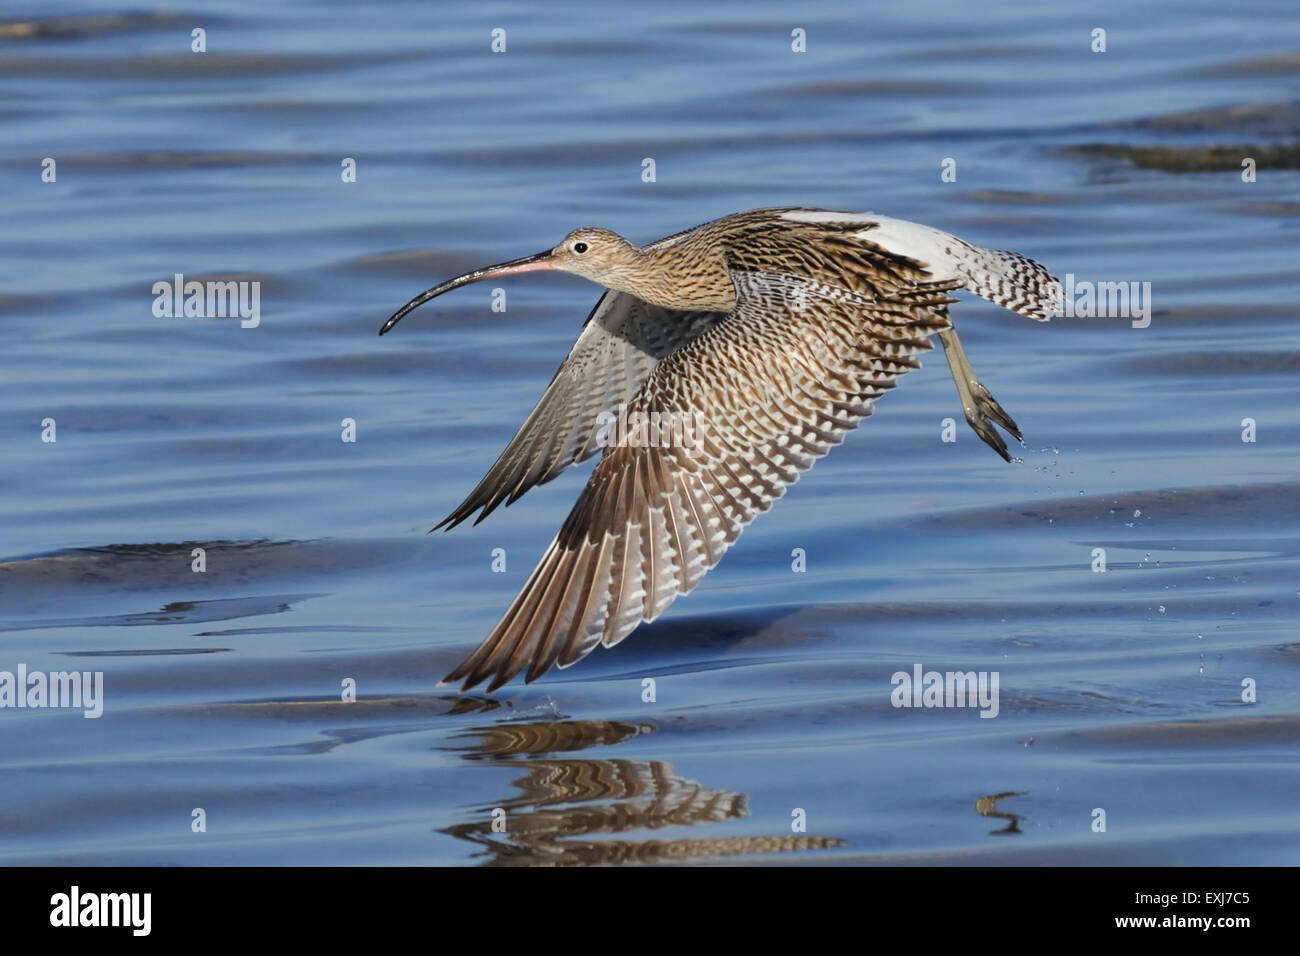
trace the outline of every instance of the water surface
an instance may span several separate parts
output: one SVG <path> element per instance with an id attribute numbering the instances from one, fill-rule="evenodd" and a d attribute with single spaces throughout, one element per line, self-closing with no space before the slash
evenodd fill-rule
<path id="1" fill-rule="evenodd" d="M 143 8 L 54 0 L 0 22 L 0 322 L 0 669 L 103 671 L 104 713 L 0 709 L 0 860 L 12 864 L 592 864 L 707 860 L 914 863 L 1288 864 L 1300 849 L 1300 419 L 1297 249 L 1300 29 L 1292 4 L 1098 3 L 1071 12 L 1052 5 L 778 3 L 609 5 L 248 3 Z M 512 278 L 504 314 L 479 285 L 428 306 L 382 340 L 374 332 L 392 309 L 442 277 L 549 247 L 576 225 L 606 225 L 641 243 L 738 209 L 795 204 L 881 211 L 1029 255 L 1078 280 L 1151 282 L 1151 322 L 1072 318 L 1038 325 L 971 298 L 953 311 L 974 368 L 1027 435 L 1019 464 L 1005 464 L 966 428 L 944 360 L 937 352 L 742 540 L 694 593 L 614 650 L 490 696 L 434 686 L 493 626 L 563 519 L 590 469 L 584 465 L 476 526 L 426 536 L 488 468 L 560 363 L 599 290 L 572 276 Z M 260 281 L 262 321 L 155 317 L 152 284 L 175 276 Z M 891 707 L 892 674 L 923 670 L 999 672 L 1000 712 Z M 190 52 L 193 28 L 206 29 L 207 53 Z"/>

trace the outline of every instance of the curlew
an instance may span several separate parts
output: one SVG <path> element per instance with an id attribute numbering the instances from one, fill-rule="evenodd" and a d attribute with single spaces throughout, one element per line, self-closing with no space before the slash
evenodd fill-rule
<path id="1" fill-rule="evenodd" d="M 538 404 L 477 487 L 437 528 L 453 527 L 479 510 L 477 521 L 600 450 L 602 456 L 567 520 L 508 610 L 484 642 L 442 682 L 462 681 L 465 691 L 490 677 L 489 693 L 526 669 L 529 683 L 557 664 L 566 668 L 600 645 L 611 647 L 697 585 L 751 521 L 872 412 L 874 402 L 940 337 L 967 421 L 983 441 L 1011 461 L 996 424 L 1020 441 L 1020 429 L 976 377 L 950 320 L 951 293 L 962 288 L 1034 320 L 1047 320 L 1057 309 L 1061 286 L 1041 265 L 1019 254 L 981 248 L 933 228 L 884 216 L 780 207 L 731 215 L 640 247 L 603 228 L 580 228 L 546 252 L 467 273 L 426 291 L 399 309 L 380 329 L 381 336 L 422 303 L 468 283 L 537 270 L 559 270 L 587 278 L 607 288 Z"/>

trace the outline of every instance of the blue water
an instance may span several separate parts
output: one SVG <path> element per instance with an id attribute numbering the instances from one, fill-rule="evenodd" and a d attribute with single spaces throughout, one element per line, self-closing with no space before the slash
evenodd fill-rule
<path id="1" fill-rule="evenodd" d="M 0 21 L 0 323 L 0 669 L 103 671 L 103 717 L 56 709 L 0 709 L 0 860 L 9 863 L 583 863 L 699 860 L 1029 863 L 1295 863 L 1300 846 L 1300 342 L 1296 245 L 1300 208 L 1300 26 L 1291 3 L 904 4 L 637 4 L 213 3 L 139 8 L 50 0 Z M 1079 318 L 1036 324 L 969 296 L 952 313 L 975 369 L 1027 436 L 1019 464 L 1005 464 L 967 429 L 940 352 L 880 401 L 875 415 L 753 526 L 697 590 L 616 648 L 491 696 L 435 687 L 503 612 L 578 495 L 588 463 L 474 526 L 427 536 L 492 463 L 560 363 L 600 290 L 559 274 L 507 280 L 507 311 L 491 311 L 491 288 L 475 285 L 426 306 L 381 340 L 375 331 L 394 308 L 443 277 L 552 246 L 576 225 L 603 225 L 642 243 L 733 211 L 793 204 L 883 212 L 1037 258 L 1062 277 L 1152 283 L 1152 323 Z M 890 706 L 891 674 L 922 669 L 999 672 L 999 714 Z M 261 282 L 261 320 L 155 317 L 152 287 L 175 276 Z M 1260 157 L 1256 182 L 1243 183 L 1238 155 Z M 190 52 L 193 28 L 206 29 L 206 53 Z"/>

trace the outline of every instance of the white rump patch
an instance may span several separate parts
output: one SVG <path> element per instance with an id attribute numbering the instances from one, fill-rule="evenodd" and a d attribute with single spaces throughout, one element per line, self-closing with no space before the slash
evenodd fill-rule
<path id="1" fill-rule="evenodd" d="M 958 268 L 958 262 L 969 257 L 972 250 L 967 243 L 945 232 L 918 223 L 869 213 L 850 213 L 810 211 L 786 212 L 782 217 L 792 221 L 809 222 L 841 222 L 875 224 L 870 228 L 856 233 L 856 237 L 874 243 L 892 253 L 912 259 L 928 267 L 936 281 L 945 281 L 964 277 Z"/>
<path id="2" fill-rule="evenodd" d="M 948 233 L 917 223 L 874 214 L 808 210 L 798 210 L 780 214 L 786 220 L 810 223 L 861 223 L 868 227 L 855 234 L 857 238 L 918 262 L 928 270 L 935 281 L 959 280 L 967 290 L 1030 318 L 1045 320 L 1058 308 L 1062 293 L 1058 282 L 1039 264 L 1018 254 L 991 250 L 972 245 Z"/>

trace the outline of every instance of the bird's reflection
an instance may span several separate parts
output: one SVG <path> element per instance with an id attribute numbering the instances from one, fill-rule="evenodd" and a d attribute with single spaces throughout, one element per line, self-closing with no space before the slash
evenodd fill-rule
<path id="1" fill-rule="evenodd" d="M 1009 822 L 1005 827 L 995 830 L 989 831 L 990 835 L 1017 835 L 1022 833 L 1018 825 L 1024 816 L 1012 812 L 999 810 L 997 806 L 998 800 L 1022 795 L 1026 792 L 1003 792 L 982 797 L 976 801 L 976 810 L 981 816 L 1005 819 Z"/>
<path id="2" fill-rule="evenodd" d="M 463 750 L 465 759 L 510 765 L 525 772 L 512 783 L 519 792 L 494 806 L 477 809 L 475 819 L 441 831 L 482 846 L 485 865 L 575 865 L 672 862 L 681 860 L 781 853 L 843 845 L 843 840 L 798 834 L 749 837 L 719 837 L 650 839 L 644 831 L 713 824 L 750 816 L 745 794 L 712 789 L 678 775 L 667 762 L 629 759 L 539 758 L 543 755 L 616 745 L 655 730 L 654 725 L 609 721 L 559 721 L 498 724 L 469 730 L 464 736 L 476 737 L 476 744 Z"/>
<path id="3" fill-rule="evenodd" d="M 651 733 L 656 729 L 653 725 L 614 721 L 586 720 L 541 720 L 522 722 L 503 722 L 495 725 L 471 729 L 460 736 L 477 738 L 475 744 L 462 749 L 466 759 L 489 759 L 583 750 L 599 746 L 616 745 L 639 735 Z"/>

